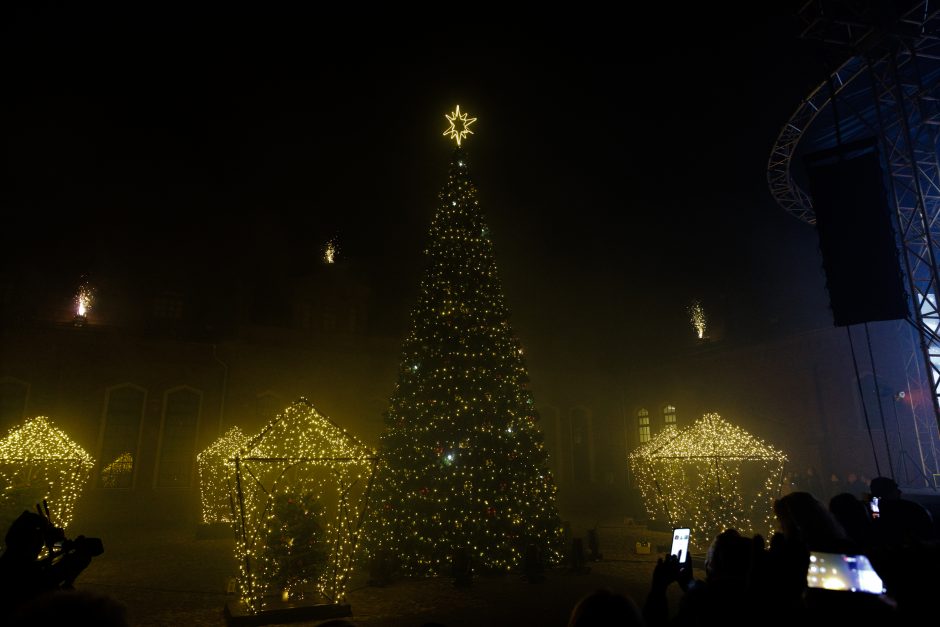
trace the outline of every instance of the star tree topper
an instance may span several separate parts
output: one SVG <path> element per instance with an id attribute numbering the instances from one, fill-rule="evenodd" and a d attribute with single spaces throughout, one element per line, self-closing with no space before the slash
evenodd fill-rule
<path id="1" fill-rule="evenodd" d="M 445 114 L 445 118 L 450 122 L 450 127 L 444 131 L 443 135 L 448 136 L 456 141 L 458 148 L 461 144 L 461 141 L 468 135 L 474 133 L 468 128 L 472 123 L 476 121 L 476 118 L 468 118 L 468 114 L 464 113 L 462 115 L 458 104 L 452 115 Z"/>

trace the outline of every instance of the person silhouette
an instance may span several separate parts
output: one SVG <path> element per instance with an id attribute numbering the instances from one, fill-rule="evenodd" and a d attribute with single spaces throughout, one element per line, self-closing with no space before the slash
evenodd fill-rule
<path id="1" fill-rule="evenodd" d="M 65 539 L 64 530 L 53 525 L 47 516 L 24 510 L 12 523 L 5 536 L 5 549 L 0 558 L 0 614 L 10 615 L 22 606 L 38 596 L 57 590 L 70 589 L 75 579 L 89 564 L 93 556 L 100 554 L 103 550 L 100 540 L 78 536 L 74 541 Z M 40 559 L 40 554 L 44 547 L 49 548 L 49 554 Z"/>
<path id="2" fill-rule="evenodd" d="M 872 515 L 868 507 L 854 493 L 844 492 L 831 497 L 829 504 L 829 511 L 835 517 L 851 540 L 856 544 L 858 548 L 863 550 L 871 547 L 874 531 Z"/>
<path id="3" fill-rule="evenodd" d="M 748 582 L 754 550 L 753 539 L 743 536 L 735 529 L 728 529 L 719 534 L 710 545 L 706 555 L 704 580 L 697 580 L 693 577 L 691 560 L 687 558 L 681 563 L 677 556 L 669 555 L 659 559 L 654 569 L 652 584 L 643 609 L 644 616 L 649 626 L 665 625 L 668 621 L 669 611 L 666 588 L 674 581 L 684 590 L 673 622 L 679 625 L 694 624 L 749 625 L 755 623 L 754 607 L 748 596 Z"/>
<path id="4" fill-rule="evenodd" d="M 573 608 L 566 626 L 570 627 L 645 627 L 646 623 L 636 603 L 629 597 L 612 591 L 608 589 L 601 588 L 580 599 Z"/>
<path id="5" fill-rule="evenodd" d="M 883 545 L 905 545 L 914 542 L 923 542 L 937 539 L 932 515 L 925 507 L 914 501 L 903 498 L 902 491 L 894 480 L 888 477 L 874 477 L 870 483 L 871 498 L 879 498 L 880 517 L 874 522 L 878 542 Z"/>

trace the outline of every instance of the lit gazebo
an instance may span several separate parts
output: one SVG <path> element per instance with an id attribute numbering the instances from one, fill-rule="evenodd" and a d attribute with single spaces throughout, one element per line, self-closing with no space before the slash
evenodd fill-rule
<path id="1" fill-rule="evenodd" d="M 236 425 L 197 455 L 197 467 L 199 479 L 203 523 L 209 525 L 220 523 L 232 523 L 235 519 L 234 512 L 235 508 L 232 499 L 234 492 L 235 466 L 234 459 L 241 448 L 246 445 L 249 439 Z"/>
<path id="2" fill-rule="evenodd" d="M 228 615 L 282 612 L 285 602 L 293 604 L 302 599 L 313 610 L 308 619 L 348 614 L 348 605 L 343 605 L 360 529 L 365 515 L 371 482 L 377 460 L 375 452 L 318 412 L 304 399 L 300 399 L 275 417 L 260 433 L 249 441 L 234 458 L 235 476 L 233 500 L 236 514 L 236 556 L 241 567 L 237 577 L 240 603 L 227 605 Z"/>
<path id="3" fill-rule="evenodd" d="M 647 509 L 648 514 L 651 519 L 661 521 L 669 520 L 668 500 L 660 498 L 661 488 L 654 465 L 649 463 L 649 458 L 654 455 L 664 446 L 678 435 L 678 428 L 671 424 L 655 434 L 652 438 L 635 449 L 628 456 L 628 462 L 636 484 L 639 488 L 641 497 Z"/>
<path id="4" fill-rule="evenodd" d="M 56 526 L 64 528 L 71 522 L 75 505 L 83 488 L 90 478 L 94 462 L 88 453 L 58 428 L 46 417 L 39 416 L 28 420 L 20 426 L 12 429 L 0 443 L 0 482 L 2 510 L 4 529 L 25 510 L 36 511 L 36 505 L 47 500 L 50 519 Z"/>
<path id="5" fill-rule="evenodd" d="M 786 456 L 740 428 L 724 420 L 718 414 L 708 413 L 688 427 L 638 449 L 629 457 L 650 517 L 673 527 L 691 527 L 693 547 L 699 552 L 703 552 L 718 534 L 728 528 L 734 528 L 746 535 L 761 534 L 768 538 L 773 529 L 772 503 L 779 493 Z"/>

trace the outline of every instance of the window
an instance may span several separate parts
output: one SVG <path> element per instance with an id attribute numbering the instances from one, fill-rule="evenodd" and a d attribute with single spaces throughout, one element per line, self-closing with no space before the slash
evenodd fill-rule
<path id="1" fill-rule="evenodd" d="M 638 428 L 639 434 L 639 440 L 640 444 L 648 442 L 651 437 L 649 412 L 645 409 L 641 408 L 637 413 Z"/>
<path id="2" fill-rule="evenodd" d="M 154 316 L 159 319 L 172 320 L 181 320 L 183 313 L 183 304 L 182 300 L 178 295 L 172 294 L 162 294 L 154 299 Z"/>
<path id="3" fill-rule="evenodd" d="M 666 405 L 663 410 L 664 422 L 666 426 L 674 426 L 677 424 L 676 415 L 676 408 L 671 405 Z"/>
<path id="4" fill-rule="evenodd" d="M 146 392 L 141 388 L 127 384 L 107 390 L 106 407 L 102 429 L 99 459 L 103 465 L 99 480 L 99 487 L 114 488 L 129 488 L 133 485 Z"/>
<path id="5" fill-rule="evenodd" d="M 560 424 L 559 411 L 556 407 L 548 405 L 544 405 L 540 407 L 540 419 L 539 424 L 544 440 L 544 445 L 547 450 L 549 465 L 557 481 L 561 479 L 560 468 L 560 451 L 561 439 L 559 435 Z"/>
<path id="6" fill-rule="evenodd" d="M 154 487 L 190 487 L 196 451 L 196 441 L 201 403 L 201 394 L 189 388 L 182 388 L 166 392 L 165 398 L 157 466 L 154 483 Z"/>
<path id="7" fill-rule="evenodd" d="M 22 421 L 25 416 L 30 385 L 24 381 L 4 376 L 0 381 L 0 437 L 6 434 L 8 430 Z"/>
<path id="8" fill-rule="evenodd" d="M 570 420 L 572 460 L 572 477 L 575 483 L 588 483 L 593 481 L 593 458 L 591 424 L 591 418 L 587 410 L 582 408 L 571 409 Z"/>

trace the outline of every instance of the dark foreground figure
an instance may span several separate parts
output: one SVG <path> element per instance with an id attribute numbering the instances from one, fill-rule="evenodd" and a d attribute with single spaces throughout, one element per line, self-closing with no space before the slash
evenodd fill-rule
<path id="1" fill-rule="evenodd" d="M 126 624 L 122 609 L 115 601 L 73 590 L 75 578 L 90 564 L 92 558 L 104 552 L 101 539 L 79 536 L 73 540 L 65 537 L 64 530 L 53 525 L 46 515 L 24 511 L 11 525 L 5 536 L 5 548 L 0 558 L 0 624 L 82 624 L 121 625 Z"/>

